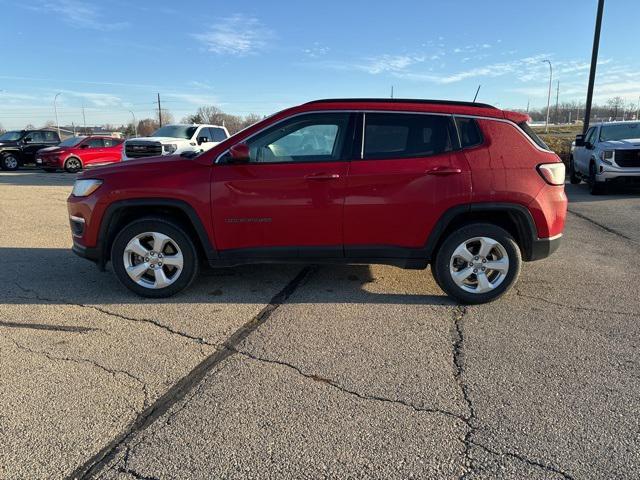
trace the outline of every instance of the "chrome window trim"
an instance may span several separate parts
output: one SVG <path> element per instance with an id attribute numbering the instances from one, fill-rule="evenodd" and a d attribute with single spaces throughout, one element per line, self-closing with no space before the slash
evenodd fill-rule
<path id="1" fill-rule="evenodd" d="M 295 114 L 268 125 L 242 140 L 243 144 L 266 130 L 291 119 L 300 116 L 313 114 L 332 113 L 363 113 L 363 133 L 361 141 L 361 159 L 363 159 L 364 149 L 364 131 L 366 127 L 366 113 L 384 113 L 445 116 L 452 117 L 455 126 L 455 117 L 479 119 L 480 120 L 494 121 L 507 124 L 516 129 L 520 134 L 524 138 L 535 148 L 539 151 L 547 153 L 554 153 L 550 150 L 546 150 L 538 146 L 516 123 L 511 120 L 501 118 L 469 114 L 459 114 L 453 113 L 398 110 L 358 109 L 338 109 L 334 110 L 329 109 L 311 110 Z M 218 164 L 221 158 L 229 152 L 230 147 L 216 157 L 213 163 Z M 459 145 L 461 145 L 459 134 L 458 132 Z"/>

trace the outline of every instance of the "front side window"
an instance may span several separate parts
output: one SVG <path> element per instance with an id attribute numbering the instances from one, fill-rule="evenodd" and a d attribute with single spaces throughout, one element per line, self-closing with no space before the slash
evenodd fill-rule
<path id="1" fill-rule="evenodd" d="M 221 128 L 211 127 L 210 126 L 209 131 L 210 141 L 215 142 L 220 142 L 224 141 L 227 137 L 225 130 Z"/>
<path id="2" fill-rule="evenodd" d="M 345 113 L 318 113 L 296 117 L 270 128 L 247 141 L 250 152 L 250 162 L 255 163 L 317 162 L 340 160 L 349 123 L 350 115 Z"/>
<path id="3" fill-rule="evenodd" d="M 452 150 L 453 128 L 451 118 L 447 116 L 420 114 L 371 113 L 365 113 L 364 159 L 388 159 L 422 157 L 444 153 Z"/>
<path id="4" fill-rule="evenodd" d="M 39 131 L 33 131 L 35 132 L 31 132 L 25 137 L 25 141 L 27 141 L 30 143 L 44 143 L 44 137 L 43 132 Z"/>
<path id="5" fill-rule="evenodd" d="M 585 142 L 588 142 L 592 144 L 594 143 L 594 140 L 596 129 L 595 127 L 591 127 L 588 131 L 586 136 L 585 138 Z"/>

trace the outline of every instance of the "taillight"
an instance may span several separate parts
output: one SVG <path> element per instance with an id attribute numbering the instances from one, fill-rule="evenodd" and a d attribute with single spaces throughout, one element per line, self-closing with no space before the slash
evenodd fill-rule
<path id="1" fill-rule="evenodd" d="M 565 181 L 565 167 L 564 163 L 558 162 L 556 163 L 541 164 L 537 166 L 537 170 L 542 177 L 548 184 L 558 186 L 564 185 Z"/>

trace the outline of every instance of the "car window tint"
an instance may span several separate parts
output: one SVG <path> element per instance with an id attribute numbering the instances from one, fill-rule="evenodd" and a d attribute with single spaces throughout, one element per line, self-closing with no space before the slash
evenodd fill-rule
<path id="1" fill-rule="evenodd" d="M 52 131 L 45 131 L 44 134 L 45 141 L 50 142 L 56 142 L 58 141 L 58 137 L 56 133 Z"/>
<path id="2" fill-rule="evenodd" d="M 452 127 L 451 118 L 447 116 L 420 114 L 366 113 L 365 120 L 364 159 L 375 159 L 418 157 L 440 154 L 452 150 Z"/>
<path id="3" fill-rule="evenodd" d="M 480 145 L 483 141 L 481 132 L 476 120 L 472 118 L 466 118 L 456 117 L 456 120 L 462 148 L 467 148 Z"/>
<path id="4" fill-rule="evenodd" d="M 103 139 L 104 145 L 104 147 L 111 147 L 116 145 L 121 142 L 119 142 L 117 139 L 108 138 L 104 138 L 106 139 Z"/>
<path id="5" fill-rule="evenodd" d="M 39 131 L 35 131 L 30 133 L 26 137 L 29 138 L 31 143 L 42 143 L 45 141 L 43 132 Z"/>
<path id="6" fill-rule="evenodd" d="M 93 138 L 87 141 L 88 148 L 102 148 L 104 144 L 103 143 L 103 139 L 99 138 Z"/>
<path id="7" fill-rule="evenodd" d="M 596 127 L 591 127 L 588 131 L 585 140 L 587 142 L 591 142 L 592 144 L 595 136 Z"/>
<path id="8" fill-rule="evenodd" d="M 224 129 L 220 128 L 210 127 L 212 128 L 209 128 L 210 135 L 209 133 L 210 141 L 215 142 L 220 142 L 224 141 L 227 137 L 226 133 Z"/>
<path id="9" fill-rule="evenodd" d="M 312 114 L 296 117 L 275 126 L 247 141 L 250 151 L 250 161 L 256 163 L 310 162 L 317 161 L 331 161 L 340 160 L 345 136 L 349 123 L 350 114 L 342 113 Z"/>

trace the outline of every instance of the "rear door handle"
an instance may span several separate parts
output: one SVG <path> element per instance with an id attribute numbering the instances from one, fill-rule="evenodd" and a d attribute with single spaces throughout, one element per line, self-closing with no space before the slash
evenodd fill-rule
<path id="1" fill-rule="evenodd" d="M 311 180 L 333 180 L 338 179 L 340 178 L 340 174 L 334 173 L 330 174 L 320 173 L 318 174 L 313 174 L 306 176 L 306 179 Z"/>
<path id="2" fill-rule="evenodd" d="M 461 174 L 462 170 L 459 168 L 446 167 L 443 166 L 439 167 L 434 167 L 430 169 L 425 172 L 426 174 L 431 175 L 443 176 L 448 175 Z"/>

